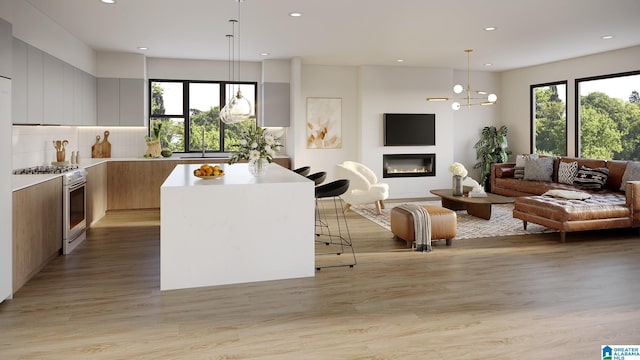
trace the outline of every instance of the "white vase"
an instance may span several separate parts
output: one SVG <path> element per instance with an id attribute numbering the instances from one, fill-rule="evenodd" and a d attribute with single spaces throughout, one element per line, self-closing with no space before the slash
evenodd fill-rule
<path id="1" fill-rule="evenodd" d="M 452 178 L 452 190 L 453 196 L 462 196 L 463 194 L 463 180 L 462 176 L 454 175 Z"/>
<path id="2" fill-rule="evenodd" d="M 265 175 L 267 171 L 269 164 L 268 160 L 265 158 L 260 158 L 256 160 L 252 160 L 248 162 L 248 168 L 250 172 L 253 176 L 259 177 Z"/>

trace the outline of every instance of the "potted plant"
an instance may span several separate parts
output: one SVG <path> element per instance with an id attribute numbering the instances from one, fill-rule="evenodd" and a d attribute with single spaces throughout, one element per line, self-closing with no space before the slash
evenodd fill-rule
<path id="1" fill-rule="evenodd" d="M 508 143 L 507 140 L 507 127 L 503 125 L 498 129 L 494 126 L 487 126 L 482 129 L 481 136 L 474 146 L 479 162 L 474 165 L 474 169 L 481 169 L 481 182 L 487 191 L 490 191 L 490 184 L 491 168 L 492 164 L 506 162 L 511 154 L 511 151 L 507 150 Z"/>

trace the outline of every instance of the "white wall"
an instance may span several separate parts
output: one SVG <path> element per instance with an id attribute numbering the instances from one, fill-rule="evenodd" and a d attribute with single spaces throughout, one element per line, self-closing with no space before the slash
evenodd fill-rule
<path id="1" fill-rule="evenodd" d="M 436 177 L 386 178 L 382 180 L 390 185 L 390 198 L 428 197 L 430 189 L 451 187 L 451 176 L 447 167 L 454 161 L 462 162 L 470 171 L 476 161 L 473 147 L 482 128 L 499 122 L 497 107 L 472 107 L 453 112 L 448 102 L 426 103 L 425 97 L 452 95 L 452 87 L 456 81 L 466 85 L 466 70 L 461 72 L 448 69 L 415 67 L 385 66 L 341 67 L 337 66 L 303 65 L 298 109 L 293 120 L 295 124 L 295 167 L 309 165 L 314 171 L 327 171 L 329 180 L 333 180 L 335 164 L 348 160 L 356 160 L 368 166 L 382 179 L 382 155 L 387 154 L 436 153 Z M 306 101 L 307 97 L 336 97 L 342 99 L 342 125 L 343 145 L 341 149 L 306 149 Z M 388 112 L 405 113 L 436 113 L 436 146 L 383 147 L 383 114 Z M 498 74 L 488 73 L 473 73 L 472 84 L 494 91 L 500 96 Z"/>
<path id="2" fill-rule="evenodd" d="M 302 65 L 301 69 L 299 102 L 291 121 L 295 122 L 294 133 L 294 168 L 305 166 L 311 166 L 311 173 L 326 171 L 328 179 L 334 179 L 333 174 L 335 165 L 347 159 L 356 159 L 359 146 L 357 136 L 357 120 L 358 116 L 357 109 L 358 98 L 357 83 L 357 67 L 336 66 Z M 306 142 L 306 105 L 308 97 L 342 98 L 342 147 L 337 149 L 307 149 Z"/>
<path id="3" fill-rule="evenodd" d="M 192 80 L 219 80 L 217 81 L 229 80 L 229 66 L 228 61 L 201 60 L 167 59 L 159 58 L 147 58 L 147 74 L 149 79 L 169 79 Z M 251 81 L 260 82 L 262 76 L 261 73 L 262 64 L 259 62 L 240 62 L 240 73 L 236 75 L 235 81 Z"/>
<path id="4" fill-rule="evenodd" d="M 515 153 L 530 153 L 530 85 L 567 80 L 568 97 L 567 102 L 568 140 L 568 155 L 575 156 L 575 79 L 640 70 L 640 46 L 587 56 L 531 67 L 509 71 L 502 73 L 502 89 L 501 114 L 504 124 L 510 128 L 508 137 L 510 148 Z"/>

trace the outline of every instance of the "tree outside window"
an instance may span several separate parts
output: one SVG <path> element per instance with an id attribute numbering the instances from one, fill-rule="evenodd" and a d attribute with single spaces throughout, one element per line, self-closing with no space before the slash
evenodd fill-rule
<path id="1" fill-rule="evenodd" d="M 631 73 L 617 74 L 576 80 L 576 89 L 578 89 L 578 112 L 577 127 L 579 131 L 578 152 L 579 156 L 588 158 L 628 160 L 640 160 L 640 97 L 638 93 L 640 89 L 640 71 Z"/>
<path id="2" fill-rule="evenodd" d="M 567 82 L 562 82 L 534 85 L 531 86 L 531 106 L 532 112 L 531 131 L 532 137 L 531 141 L 532 147 L 531 152 L 548 155 L 563 156 L 567 155 L 567 135 L 566 102 Z"/>
<path id="3" fill-rule="evenodd" d="M 220 82 L 188 81 L 179 80 L 150 80 L 150 117 L 149 126 L 151 130 L 156 122 L 162 122 L 163 126 L 160 136 L 161 146 L 174 152 L 182 153 L 195 152 L 223 152 L 234 151 L 234 147 L 239 141 L 242 130 L 256 126 L 255 118 L 240 123 L 228 125 L 221 122 L 219 116 L 221 105 L 225 103 L 226 98 L 231 95 L 227 89 L 231 88 L 228 83 Z M 256 83 L 250 84 L 234 84 L 235 89 L 240 87 L 244 95 L 250 99 L 255 110 L 255 95 Z"/>

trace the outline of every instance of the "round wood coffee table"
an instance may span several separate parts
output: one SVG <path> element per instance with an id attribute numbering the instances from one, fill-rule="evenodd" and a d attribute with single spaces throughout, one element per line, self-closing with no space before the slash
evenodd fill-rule
<path id="1" fill-rule="evenodd" d="M 454 196 L 452 190 L 453 189 L 438 189 L 429 191 L 433 194 L 439 196 L 443 207 L 456 211 L 457 210 L 466 210 L 469 215 L 488 220 L 491 218 L 491 210 L 492 204 L 498 204 L 513 203 L 515 198 L 489 193 L 487 193 L 487 197 L 468 197 L 466 194 L 461 196 Z"/>

